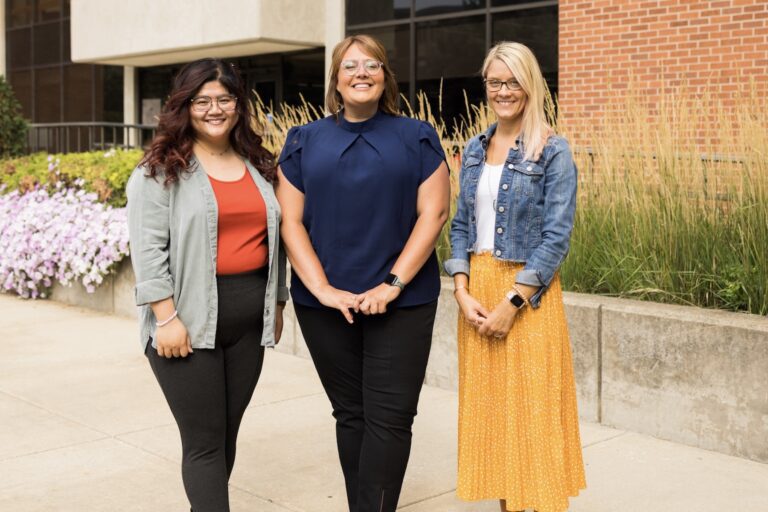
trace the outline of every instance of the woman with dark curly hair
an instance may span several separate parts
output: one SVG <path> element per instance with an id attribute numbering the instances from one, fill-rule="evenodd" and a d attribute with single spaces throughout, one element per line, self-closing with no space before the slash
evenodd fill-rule
<path id="1" fill-rule="evenodd" d="M 241 420 L 255 388 L 262 366 L 265 346 L 275 346 L 282 331 L 282 310 L 288 295 L 285 285 L 285 258 L 279 246 L 280 209 L 271 186 L 275 176 L 275 159 L 261 144 L 261 138 L 254 130 L 242 79 L 233 67 L 217 59 L 203 59 L 184 66 L 175 78 L 172 91 L 160 117 L 157 134 L 127 186 L 131 257 L 136 279 L 135 297 L 140 310 L 140 341 L 178 425 L 183 447 L 182 475 L 187 496 L 195 512 L 229 511 L 227 483 L 234 465 L 236 438 Z"/>

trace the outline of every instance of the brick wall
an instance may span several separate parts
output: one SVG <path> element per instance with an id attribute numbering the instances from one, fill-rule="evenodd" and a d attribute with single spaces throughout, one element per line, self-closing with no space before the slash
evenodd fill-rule
<path id="1" fill-rule="evenodd" d="M 768 0 L 658 0 L 654 1 L 630 0 L 598 0 L 590 2 L 575 0 L 559 0 L 559 100 L 563 117 L 573 126 L 592 121 L 606 110 L 611 100 L 620 96 L 630 82 L 633 88 L 653 98 L 662 90 L 669 90 L 684 84 L 701 91 L 708 87 L 715 100 L 730 105 L 753 76 L 761 90 L 768 91 Z"/>

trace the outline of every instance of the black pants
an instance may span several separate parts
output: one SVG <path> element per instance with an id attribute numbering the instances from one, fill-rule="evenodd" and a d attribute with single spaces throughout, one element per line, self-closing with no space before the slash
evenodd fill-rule
<path id="1" fill-rule="evenodd" d="M 340 460 L 345 479 L 350 512 L 395 512 L 410 452 L 412 425 L 427 365 L 437 302 L 424 305 L 390 310 L 382 315 L 355 315 L 355 324 L 349 325 L 339 311 L 328 308 L 319 309 L 295 305 L 298 321 L 325 390 L 331 402 L 336 423 L 337 442 Z"/>
<path id="2" fill-rule="evenodd" d="M 182 475 L 186 493 L 194 512 L 229 512 L 228 481 L 234 465 L 237 435 L 240 423 L 254 390 L 262 368 L 264 352 L 261 342 L 266 281 L 266 271 L 217 277 L 218 299 L 218 316 L 215 349 L 197 349 L 185 358 L 161 358 L 149 345 L 146 353 L 153 371 L 160 385 L 180 430 L 183 451 Z"/>

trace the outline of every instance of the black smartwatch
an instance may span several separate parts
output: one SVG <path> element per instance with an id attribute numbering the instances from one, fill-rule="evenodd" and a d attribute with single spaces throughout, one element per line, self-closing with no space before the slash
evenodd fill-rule
<path id="1" fill-rule="evenodd" d="M 398 287 L 401 291 L 405 288 L 405 283 L 400 280 L 398 276 L 392 273 L 389 273 L 386 278 L 384 282 L 389 285 Z"/>
<path id="2" fill-rule="evenodd" d="M 510 302 L 515 308 L 520 309 L 525 306 L 526 302 L 524 298 L 519 295 L 518 292 L 513 290 L 509 292 L 506 296 Z"/>

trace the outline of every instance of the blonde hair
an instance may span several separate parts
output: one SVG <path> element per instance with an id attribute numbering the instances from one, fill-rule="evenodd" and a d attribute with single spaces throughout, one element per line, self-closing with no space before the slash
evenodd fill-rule
<path id="1" fill-rule="evenodd" d="M 328 85 L 325 101 L 327 110 L 331 114 L 336 115 L 343 106 L 343 100 L 340 94 L 336 89 L 338 84 L 338 74 L 343 56 L 352 45 L 357 44 L 363 52 L 383 63 L 382 70 L 384 74 L 384 91 L 379 101 L 379 110 L 392 115 L 399 115 L 398 105 L 399 91 L 394 74 L 390 68 L 385 48 L 378 40 L 371 36 L 363 34 L 349 36 L 336 45 L 333 50 L 331 64 L 329 72 Z"/>
<path id="2" fill-rule="evenodd" d="M 526 95 L 526 102 L 523 113 L 521 131 L 525 159 L 534 161 L 538 160 L 549 136 L 554 133 L 546 119 L 544 107 L 545 98 L 547 93 L 546 84 L 535 56 L 527 46 L 519 43 L 503 41 L 491 48 L 486 57 L 482 67 L 481 74 L 485 80 L 489 66 L 496 58 L 508 67 Z"/>

